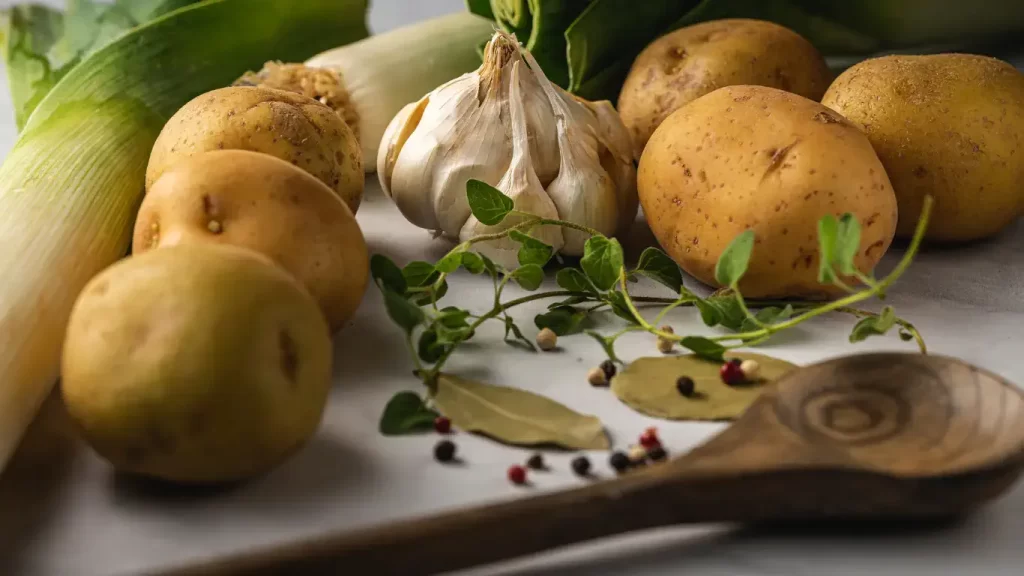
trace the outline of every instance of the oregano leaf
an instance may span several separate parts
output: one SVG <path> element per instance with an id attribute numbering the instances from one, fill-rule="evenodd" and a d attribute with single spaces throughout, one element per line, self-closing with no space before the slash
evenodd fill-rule
<path id="1" fill-rule="evenodd" d="M 871 336 L 878 335 L 884 335 L 895 325 L 896 318 L 894 309 L 890 306 L 886 306 L 879 315 L 866 317 L 860 320 L 854 327 L 848 340 L 852 343 L 860 342 Z"/>
<path id="2" fill-rule="evenodd" d="M 688 349 L 698 356 L 705 359 L 720 362 L 724 360 L 724 353 L 728 350 L 724 346 L 707 338 L 696 336 L 686 336 L 678 343 L 683 347 Z"/>
<path id="3" fill-rule="evenodd" d="M 418 341 L 417 350 L 418 356 L 425 362 L 432 364 L 438 361 L 444 354 L 450 346 L 450 343 L 440 341 L 438 333 L 432 328 L 422 332 Z"/>
<path id="4" fill-rule="evenodd" d="M 469 326 L 467 320 L 470 315 L 470 311 L 454 307 L 446 307 L 441 309 L 441 313 L 438 318 L 438 322 L 448 328 L 456 329 Z"/>
<path id="5" fill-rule="evenodd" d="M 718 308 L 712 303 L 707 300 L 698 299 L 694 301 L 694 303 L 701 315 L 702 320 L 707 327 L 714 327 L 719 325 L 722 319 L 722 315 Z"/>
<path id="6" fill-rule="evenodd" d="M 593 284 L 580 270 L 573 268 L 562 268 L 556 274 L 556 283 L 563 289 L 575 292 L 588 292 L 595 295 L 599 292 Z"/>
<path id="7" fill-rule="evenodd" d="M 419 294 L 419 295 L 411 300 L 419 306 L 425 306 L 430 304 L 435 301 L 439 301 L 444 297 L 448 290 L 448 282 L 444 280 L 436 290 L 433 296 L 428 292 Z M 437 276 L 435 275 L 429 279 L 428 284 L 432 284 L 436 280 Z"/>
<path id="8" fill-rule="evenodd" d="M 521 244 L 517 257 L 520 265 L 536 265 L 542 267 L 548 263 L 553 255 L 554 251 L 552 247 L 541 241 L 516 230 L 512 230 L 509 235 L 510 239 Z"/>
<path id="9" fill-rule="evenodd" d="M 753 231 L 748 229 L 736 237 L 727 247 L 720 256 L 716 264 L 715 273 L 715 278 L 718 283 L 723 286 L 735 287 L 745 273 L 747 269 L 755 241 L 755 235 Z"/>
<path id="10" fill-rule="evenodd" d="M 732 294 L 727 295 L 713 296 L 704 301 L 709 305 L 716 309 L 717 313 L 716 317 L 720 325 L 731 330 L 737 331 L 743 329 L 744 324 L 748 319 L 744 310 L 736 296 Z"/>
<path id="11" fill-rule="evenodd" d="M 835 262 L 841 272 L 847 276 L 856 273 L 855 258 L 859 250 L 861 235 L 861 229 L 859 221 L 850 213 L 845 213 L 838 222 L 837 239 L 835 250 Z"/>
<path id="12" fill-rule="evenodd" d="M 618 291 L 613 291 L 608 293 L 607 301 L 615 315 L 633 324 L 639 325 L 639 322 L 627 305 L 624 295 Z"/>
<path id="13" fill-rule="evenodd" d="M 601 236 L 593 236 L 585 243 L 584 255 L 581 259 L 580 265 L 589 280 L 600 290 L 609 290 L 614 286 L 624 265 L 624 256 L 622 248 L 617 240 Z"/>
<path id="14" fill-rule="evenodd" d="M 485 255 L 481 254 L 477 254 L 481 261 L 485 270 L 487 271 L 489 275 L 496 278 L 501 274 L 498 267 L 490 258 Z"/>
<path id="15" fill-rule="evenodd" d="M 603 335 L 592 330 L 585 330 L 584 333 L 597 341 L 602 348 L 609 360 L 622 364 L 618 358 L 614 350 L 614 339 L 604 337 Z"/>
<path id="16" fill-rule="evenodd" d="M 485 263 L 481 256 L 473 252 L 466 252 L 462 254 L 461 265 L 469 272 L 474 275 L 482 273 L 485 269 Z"/>
<path id="17" fill-rule="evenodd" d="M 424 321 L 424 315 L 421 308 L 395 292 L 385 288 L 383 292 L 386 311 L 391 319 L 408 333 Z"/>
<path id="18" fill-rule="evenodd" d="M 498 225 L 514 208 L 513 200 L 491 185 L 476 179 L 470 179 L 467 183 L 467 200 L 473 215 L 482 224 L 489 226 Z"/>
<path id="19" fill-rule="evenodd" d="M 434 265 L 428 262 L 420 261 L 412 261 L 403 268 L 402 273 L 409 286 L 414 287 L 421 287 L 429 284 L 436 278 L 437 271 Z"/>
<path id="20" fill-rule="evenodd" d="M 836 262 L 836 251 L 839 232 L 839 224 L 835 217 L 830 214 L 821 218 L 818 223 L 819 259 L 819 263 L 818 282 L 824 284 L 831 284 L 836 278 L 834 271 L 834 266 Z"/>
<path id="21" fill-rule="evenodd" d="M 794 312 L 793 306 L 787 304 L 784 308 L 774 307 L 768 307 L 760 310 L 753 316 L 763 325 L 769 325 L 786 320 L 792 316 Z M 739 330 L 743 332 L 756 330 L 761 327 L 750 318 L 746 318 Z"/>
<path id="22" fill-rule="evenodd" d="M 507 343 L 514 345 L 520 345 L 525 347 L 532 351 L 536 351 L 536 348 L 533 342 L 524 336 L 520 329 L 511 317 L 506 316 L 504 319 L 505 325 L 505 336 L 504 338 Z M 514 339 L 509 337 L 510 334 L 514 335 Z"/>
<path id="23" fill-rule="evenodd" d="M 441 258 L 433 267 L 436 271 L 447 274 L 450 274 L 456 271 L 463 262 L 467 253 L 462 251 L 453 251 Z"/>
<path id="24" fill-rule="evenodd" d="M 527 264 L 516 269 L 513 273 L 513 277 L 520 286 L 526 290 L 531 291 L 538 289 L 543 282 L 544 278 L 544 273 L 542 268 L 536 264 Z"/>
<path id="25" fill-rule="evenodd" d="M 370 269 L 371 275 L 379 288 L 389 290 L 399 294 L 405 294 L 407 287 L 407 283 L 402 271 L 394 262 L 387 257 L 381 254 L 374 254 L 370 259 Z"/>
<path id="26" fill-rule="evenodd" d="M 588 298 L 581 296 L 570 296 L 563 300 L 552 303 L 547 306 L 549 310 L 565 306 L 573 306 L 577 304 L 583 303 L 588 301 Z"/>
<path id="27" fill-rule="evenodd" d="M 667 287 L 677 293 L 682 293 L 682 274 L 678 266 L 667 254 L 656 248 L 648 247 L 641 254 L 635 272 L 643 275 Z"/>
<path id="28" fill-rule="evenodd" d="M 586 311 L 576 309 L 570 306 L 561 306 L 542 314 L 535 316 L 534 323 L 538 329 L 548 328 L 554 332 L 559 336 L 563 336 L 577 333 L 581 331 L 581 327 L 584 321 L 588 317 Z"/>
<path id="29" fill-rule="evenodd" d="M 403 391 L 394 395 L 386 405 L 379 423 L 379 431 L 385 435 L 398 435 L 429 430 L 433 428 L 434 421 L 438 413 L 428 408 L 422 398 L 416 393 L 409 391 Z"/>

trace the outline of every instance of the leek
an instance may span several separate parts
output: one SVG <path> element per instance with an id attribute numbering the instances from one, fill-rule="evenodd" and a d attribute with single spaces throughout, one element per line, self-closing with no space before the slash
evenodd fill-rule
<path id="1" fill-rule="evenodd" d="M 1024 32 L 1024 2 L 1017 0 L 977 0 L 969 4 L 958 0 L 867 0 L 856 2 L 823 2 L 819 0 L 682 0 L 667 2 L 628 0 L 590 0 L 581 12 L 579 3 L 565 0 L 466 0 L 469 11 L 494 19 L 500 27 L 530 38 L 527 44 L 562 33 L 565 52 L 540 63 L 547 75 L 572 92 L 591 99 L 614 99 L 636 55 L 658 36 L 689 24 L 721 18 L 756 18 L 777 22 L 804 35 L 836 63 L 848 64 L 858 58 L 896 50 L 927 51 L 961 49 L 993 54 L 1000 52 L 999 40 L 1010 40 Z"/>
<path id="2" fill-rule="evenodd" d="M 302 93 L 335 108 L 354 131 L 361 145 L 364 166 L 367 173 L 375 172 L 377 151 L 385 130 L 392 119 L 405 105 L 416 101 L 442 84 L 477 68 L 481 62 L 476 50 L 478 45 L 490 38 L 495 28 L 492 21 L 464 12 L 437 18 L 406 26 L 318 54 L 301 65 L 269 63 L 258 73 L 245 75 L 238 83 L 261 85 Z"/>
<path id="3" fill-rule="evenodd" d="M 300 60 L 327 48 L 366 37 L 366 0 L 209 0 L 174 12 L 131 31 L 97 51 L 73 68 L 36 107 L 9 157 L 0 168 L 0 336 L 0 471 L 57 379 L 64 332 L 73 302 L 89 279 L 126 253 L 136 210 L 141 200 L 148 154 L 164 121 L 182 105 L 200 93 L 230 84 L 241 73 L 274 58 Z"/>

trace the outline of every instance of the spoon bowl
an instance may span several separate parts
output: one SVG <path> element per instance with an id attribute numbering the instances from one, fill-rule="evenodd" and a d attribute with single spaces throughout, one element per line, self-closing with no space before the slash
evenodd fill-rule
<path id="1" fill-rule="evenodd" d="M 691 452 L 669 462 L 579 488 L 389 525 L 361 532 L 337 534 L 252 555 L 228 558 L 174 573 L 199 574 L 334 573 L 433 574 L 506 559 L 610 535 L 680 523 L 884 518 L 903 519 L 957 516 L 970 511 L 1003 494 L 1024 471 L 1024 397 L 1018 388 L 994 375 L 956 359 L 912 354 L 875 353 L 840 358 L 791 371 L 768 388 L 735 423 Z"/>

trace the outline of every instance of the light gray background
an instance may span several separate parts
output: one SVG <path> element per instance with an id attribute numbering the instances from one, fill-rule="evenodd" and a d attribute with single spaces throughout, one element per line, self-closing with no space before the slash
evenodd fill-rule
<path id="1" fill-rule="evenodd" d="M 40 467 L 18 459 L 0 483 L 0 574 L 59 575 L 128 574 L 310 536 L 331 529 L 347 529 L 580 484 L 568 471 L 569 455 L 550 455 L 554 472 L 534 475 L 535 489 L 512 488 L 503 478 L 507 465 L 523 461 L 529 453 L 463 434 L 456 437 L 468 467 L 456 470 L 435 464 L 429 455 L 435 436 L 389 439 L 375 432 L 379 412 L 394 391 L 417 388 L 397 330 L 386 320 L 378 293 L 370 289 L 356 319 L 336 340 L 336 386 L 320 432 L 307 448 L 274 473 L 226 493 L 202 496 L 156 494 L 113 477 L 108 467 L 78 443 L 37 438 L 37 444 L 54 451 Z M 959 525 L 886 532 L 879 527 L 779 533 L 741 531 L 725 526 L 658 530 L 577 547 L 511 563 L 462 573 L 466 575 L 554 574 L 699 574 L 712 576 L 938 574 L 1021 575 L 1024 571 L 1024 488 L 1018 487 L 1008 496 Z M 917 323 L 935 352 L 961 357 L 1024 384 L 1024 255 L 1024 226 L 1020 222 L 995 241 L 942 251 L 925 251 L 890 296 L 901 315 Z M 621 405 L 607 391 L 592 389 L 583 381 L 586 369 L 600 361 L 600 350 L 586 337 L 563 338 L 563 352 L 535 357 L 501 344 L 498 330 L 480 332 L 477 345 L 459 353 L 452 367 L 465 373 L 542 392 L 579 410 L 601 416 L 620 447 L 649 425 L 658 425 L 669 448 L 679 454 L 722 427 L 718 425 L 662 422 L 640 416 Z M 447 246 L 406 223 L 372 183 L 358 216 L 372 251 L 385 253 L 400 261 L 439 258 Z M 912 349 L 895 338 L 876 339 L 852 348 L 844 339 L 851 320 L 832 316 L 779 339 L 765 351 L 802 364 L 856 351 Z M 461 0 L 376 0 L 371 13 L 371 27 L 378 32 L 422 18 L 463 9 Z M 489 287 L 461 276 L 453 281 L 452 298 L 477 309 L 486 309 Z M 6 89 L 0 90 L 0 153 L 6 154 L 16 138 Z M 628 358 L 654 353 L 651 339 L 639 336 L 624 340 L 621 353 Z M 690 311 L 680 311 L 670 318 L 678 330 L 705 331 Z M 640 226 L 629 244 L 634 252 L 651 240 Z M 540 308 L 526 308 L 515 315 L 524 327 Z M 609 475 L 604 454 L 594 453 L 600 475 Z M 888 270 L 899 255 L 896 248 L 881 267 Z"/>

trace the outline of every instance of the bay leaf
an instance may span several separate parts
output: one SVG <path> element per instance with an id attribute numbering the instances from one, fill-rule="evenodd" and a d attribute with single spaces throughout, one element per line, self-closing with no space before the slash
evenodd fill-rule
<path id="1" fill-rule="evenodd" d="M 719 375 L 721 363 L 702 359 L 695 355 L 668 356 L 639 358 L 620 371 L 611 381 L 611 391 L 626 405 L 643 414 L 666 419 L 707 421 L 712 420 L 732 420 L 744 412 L 769 384 L 797 366 L 786 361 L 757 353 L 731 352 L 726 354 L 726 358 L 753 359 L 760 365 L 759 378 L 752 382 L 731 386 L 724 384 Z M 689 397 L 681 395 L 675 386 L 681 376 L 691 377 L 695 384 L 695 393 Z"/>
<path id="2" fill-rule="evenodd" d="M 449 418 L 454 426 L 463 430 L 480 433 L 509 444 L 527 446 L 550 444 L 572 449 L 607 450 L 611 445 L 602 424 L 597 417 L 578 413 L 546 397 L 516 388 L 486 384 L 448 374 L 440 374 L 432 404 L 440 413 Z"/>

